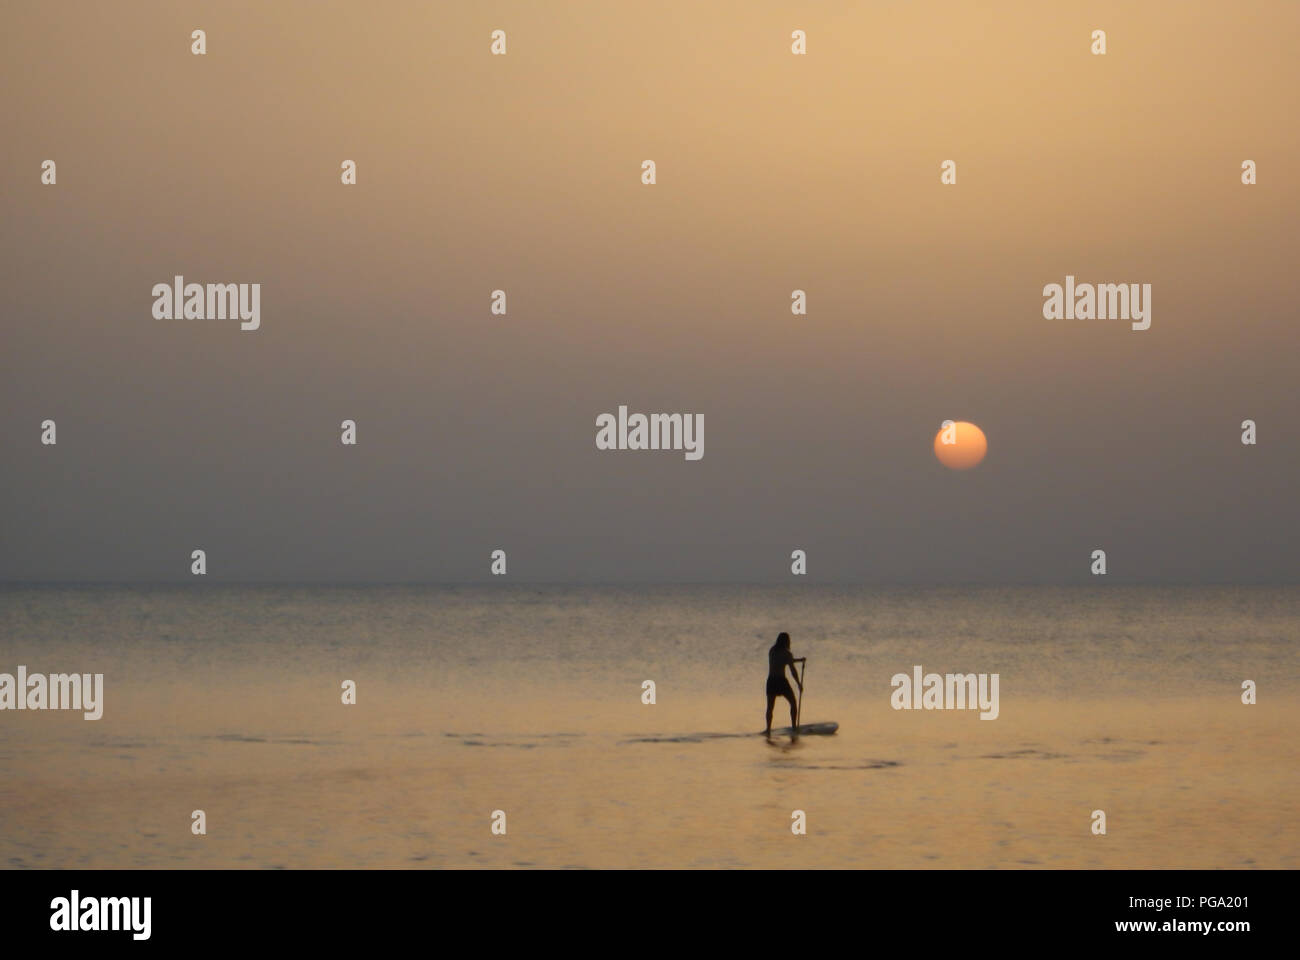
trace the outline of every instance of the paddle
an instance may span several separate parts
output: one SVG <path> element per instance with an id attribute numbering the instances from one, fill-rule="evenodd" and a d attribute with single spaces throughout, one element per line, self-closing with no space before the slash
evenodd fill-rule
<path id="1" fill-rule="evenodd" d="M 803 666 L 800 676 L 800 686 L 797 704 L 794 728 L 792 732 L 793 736 L 797 737 L 801 718 L 801 706 L 802 696 L 806 675 L 806 666 L 807 660 L 803 657 Z"/>

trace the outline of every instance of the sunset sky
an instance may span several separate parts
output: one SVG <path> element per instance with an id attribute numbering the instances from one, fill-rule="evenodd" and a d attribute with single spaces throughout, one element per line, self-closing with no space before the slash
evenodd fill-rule
<path id="1" fill-rule="evenodd" d="M 949 3 L 385 3 L 11 3 L 3 15 L 0 272 L 0 579 L 188 580 L 191 549 L 206 549 L 210 580 L 487 580 L 490 551 L 507 550 L 510 580 L 788 580 L 791 550 L 807 550 L 810 581 L 1087 582 L 1092 550 L 1106 549 L 1111 581 L 1293 582 L 1300 567 L 1296 230 L 1300 193 L 1300 7 L 1292 3 Z M 241 333 L 237 321 L 153 319 L 151 287 L 180 273 L 190 282 L 261 283 L 261 330 Z M 704 415 L 705 456 L 596 450 L 596 416 L 619 409 Z M 1152 284 L 1152 328 L 1136 333 L 1125 320 L 1044 320 L 1042 288 L 1069 275 L 1081 281 Z M 975 422 L 988 437 L 988 457 L 973 470 L 947 471 L 932 446 L 943 419 Z M 508 55 L 489 55 L 491 30 L 507 31 Z M 808 316 L 790 315 L 793 289 L 808 291 Z M 358 422 L 357 446 L 339 444 L 341 420 Z M 489 314 L 492 290 L 508 292 L 508 315 Z M 1258 422 L 1258 445 L 1240 444 L 1242 420 Z M 790 54 L 793 29 L 808 32 L 808 55 Z M 1107 30 L 1108 54 L 1090 54 L 1092 30 Z M 957 161 L 957 185 L 939 184 L 940 163 Z M 189 53 L 194 28 L 207 30 L 207 55 Z M 44 419 L 57 421 L 57 446 L 39 443 Z M 1244 159 L 1258 163 L 1258 185 L 1239 182 Z M 358 163 L 357 186 L 338 182 L 346 159 Z M 40 184 L 45 159 L 57 161 L 58 185 Z M 655 186 L 640 183 L 644 159 L 658 164 Z"/>

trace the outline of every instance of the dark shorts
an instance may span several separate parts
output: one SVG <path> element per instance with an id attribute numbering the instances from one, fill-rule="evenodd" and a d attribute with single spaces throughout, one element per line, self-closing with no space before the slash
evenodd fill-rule
<path id="1" fill-rule="evenodd" d="M 788 678 L 784 676 L 777 677 L 769 676 L 766 682 L 766 694 L 770 697 L 780 697 L 782 696 L 794 700 L 794 693 Z"/>

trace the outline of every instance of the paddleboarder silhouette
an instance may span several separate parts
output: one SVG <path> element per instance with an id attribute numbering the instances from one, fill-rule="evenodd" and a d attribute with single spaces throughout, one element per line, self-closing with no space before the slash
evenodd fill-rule
<path id="1" fill-rule="evenodd" d="M 790 705 L 792 735 L 798 735 L 798 709 L 795 694 L 785 673 L 788 666 L 802 692 L 802 683 L 794 664 L 806 662 L 806 658 L 793 658 L 790 647 L 790 635 L 781 631 L 775 643 L 769 650 L 769 672 L 766 683 L 767 702 L 765 735 L 771 736 L 772 719 L 776 697 L 781 696 L 786 698 Z"/>

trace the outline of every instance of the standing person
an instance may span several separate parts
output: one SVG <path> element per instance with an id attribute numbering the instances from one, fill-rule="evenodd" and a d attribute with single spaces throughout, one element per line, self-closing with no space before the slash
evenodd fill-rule
<path id="1" fill-rule="evenodd" d="M 806 662 L 806 658 L 793 658 L 790 647 L 790 635 L 782 631 L 768 653 L 769 663 L 769 671 L 766 683 L 766 691 L 767 701 L 765 734 L 770 737 L 775 700 L 779 696 L 785 697 L 789 703 L 791 716 L 791 726 L 793 733 L 797 735 L 797 703 L 794 692 L 784 672 L 789 668 L 801 690 L 802 686 L 795 664 Z"/>

